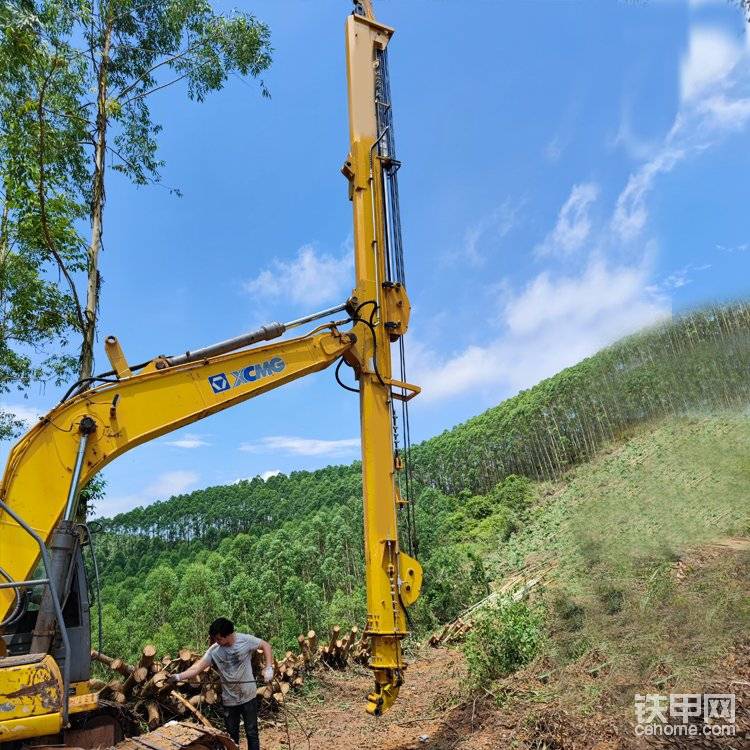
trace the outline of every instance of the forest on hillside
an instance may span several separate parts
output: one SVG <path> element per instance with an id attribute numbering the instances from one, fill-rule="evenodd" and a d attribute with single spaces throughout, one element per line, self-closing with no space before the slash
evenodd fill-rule
<path id="1" fill-rule="evenodd" d="M 413 447 L 409 460 L 414 483 L 417 553 L 425 568 L 425 593 L 411 612 L 417 634 L 448 620 L 488 592 L 488 583 L 482 560 L 485 553 L 524 528 L 535 480 L 554 479 L 571 466 L 588 459 L 603 445 L 642 424 L 670 415 L 743 408 L 750 402 L 750 305 L 739 303 L 699 310 L 622 340 L 457 427 Z M 178 496 L 101 521 L 95 545 L 101 573 L 105 650 L 128 656 L 149 640 L 166 653 L 182 646 L 202 647 L 208 623 L 220 613 L 232 617 L 240 629 L 260 632 L 282 650 L 292 645 L 301 631 L 323 630 L 333 623 L 362 624 L 365 613 L 360 467 L 358 463 L 241 482 Z"/>

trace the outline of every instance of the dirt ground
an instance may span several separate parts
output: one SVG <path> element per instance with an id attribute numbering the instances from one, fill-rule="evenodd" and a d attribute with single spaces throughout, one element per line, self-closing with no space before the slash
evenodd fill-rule
<path id="1" fill-rule="evenodd" d="M 303 694 L 289 695 L 283 711 L 261 717 L 261 747 L 266 750 L 476 750 L 750 750 L 750 637 L 734 647 L 706 676 L 698 692 L 736 695 L 736 734 L 732 737 L 705 737 L 637 738 L 634 732 L 634 693 L 665 693 L 661 688 L 620 684 L 617 676 L 599 670 L 603 658 L 593 651 L 566 671 L 565 682 L 555 686 L 548 682 L 551 672 L 542 660 L 492 686 L 494 692 L 470 693 L 465 685 L 466 666 L 460 649 L 424 647 L 410 658 L 404 686 L 394 707 L 382 717 L 374 718 L 365 713 L 365 697 L 373 685 L 369 671 L 356 665 L 345 671 L 317 672 L 314 682 L 306 686 Z M 672 573 L 678 581 L 692 569 L 728 553 L 746 552 L 749 542 L 744 539 L 724 539 L 686 551 Z M 584 708 L 560 701 L 560 696 L 570 695 L 563 685 L 574 684 L 580 693 L 600 696 Z"/>
<path id="2" fill-rule="evenodd" d="M 604 700 L 594 712 L 581 716 L 554 701 L 541 702 L 533 684 L 535 677 L 530 674 L 515 675 L 505 686 L 515 697 L 507 708 L 500 707 L 493 696 L 468 697 L 461 685 L 465 667 L 461 653 L 455 650 L 426 648 L 413 658 L 407 671 L 407 680 L 393 709 L 380 718 L 371 717 L 364 712 L 364 698 L 370 687 L 370 677 L 365 669 L 350 670 L 345 673 L 329 671 L 319 677 L 316 686 L 305 696 L 295 696 L 288 701 L 285 711 L 261 721 L 261 743 L 263 750 L 413 750 L 428 748 L 437 750 L 613 750 L 750 750 L 750 642 L 738 648 L 720 664 L 702 692 L 737 694 L 737 735 L 732 738 L 707 739 L 694 737 L 657 741 L 636 738 L 627 719 Z M 595 681 L 596 677 L 582 670 L 582 679 Z"/>

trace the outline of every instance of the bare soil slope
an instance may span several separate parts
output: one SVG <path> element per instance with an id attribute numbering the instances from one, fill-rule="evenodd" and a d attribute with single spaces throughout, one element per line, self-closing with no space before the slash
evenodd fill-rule
<path id="1" fill-rule="evenodd" d="M 365 669 L 347 673 L 329 672 L 320 679 L 317 689 L 310 696 L 293 698 L 282 713 L 262 723 L 261 735 L 263 750 L 363 750 L 415 750 L 426 747 L 435 750 L 492 750 L 516 748 L 520 750 L 719 750 L 748 750 L 750 746 L 750 642 L 733 650 L 707 678 L 702 691 L 716 693 L 734 692 L 737 697 L 737 735 L 732 738 L 688 738 L 664 741 L 638 739 L 627 716 L 605 694 L 593 711 L 577 712 L 555 699 L 545 700 L 544 664 L 539 663 L 507 680 L 502 687 L 508 702 L 499 707 L 495 696 L 468 697 L 460 685 L 466 670 L 459 650 L 424 648 L 408 668 L 408 679 L 394 708 L 383 717 L 373 718 L 364 713 L 364 697 L 371 684 Z M 585 663 L 576 665 L 577 680 L 595 689 L 600 676 Z"/>

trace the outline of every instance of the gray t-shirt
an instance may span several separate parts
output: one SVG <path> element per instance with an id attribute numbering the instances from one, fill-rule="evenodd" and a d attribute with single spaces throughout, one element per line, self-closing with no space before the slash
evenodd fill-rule
<path id="1" fill-rule="evenodd" d="M 230 646 L 211 645 L 203 657 L 211 662 L 220 675 L 222 687 L 222 701 L 225 706 L 234 706 L 243 704 L 255 698 L 257 690 L 252 668 L 252 654 L 261 644 L 262 640 L 250 634 L 236 633 L 234 643 Z"/>

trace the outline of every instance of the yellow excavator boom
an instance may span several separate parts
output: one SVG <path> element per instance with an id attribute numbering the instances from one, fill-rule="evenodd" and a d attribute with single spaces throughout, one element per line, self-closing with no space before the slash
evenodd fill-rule
<path id="1" fill-rule="evenodd" d="M 395 399 L 408 400 L 420 390 L 392 376 L 391 344 L 404 335 L 408 326 L 410 304 L 405 290 L 395 175 L 400 165 L 395 158 L 386 50 L 394 30 L 374 20 L 371 3 L 365 2 L 345 22 L 349 115 L 350 151 L 341 172 L 348 178 L 353 211 L 356 286 L 353 294 L 359 319 L 354 328 L 358 341 L 345 356 L 356 372 L 360 390 L 366 578 L 368 610 L 367 632 L 371 640 L 371 666 L 375 679 L 375 689 L 368 697 L 367 711 L 377 716 L 389 708 L 398 694 L 405 666 L 400 643 L 409 631 L 405 609 L 419 596 L 423 572 L 417 561 L 400 549 L 396 509 L 402 502 L 398 485 L 393 423 Z"/>
<path id="2" fill-rule="evenodd" d="M 93 388 L 60 404 L 35 425 L 11 450 L 0 488 L 0 499 L 47 542 L 64 515 L 75 518 L 74 500 L 79 489 L 110 461 L 138 445 L 328 366 L 351 347 L 354 336 L 335 329 L 256 348 L 171 366 L 168 358 L 157 358 L 138 374 Z M 6 512 L 0 512 L 0 538 L 3 550 L 2 565 L 11 580 L 22 581 L 31 575 L 39 557 L 39 548 L 31 536 Z M 14 600 L 11 589 L 0 590 L 0 620 L 6 616 Z"/>
<path id="3" fill-rule="evenodd" d="M 21 588 L 44 586 L 47 592 L 26 646 L 5 659 L 0 649 L 0 709 L 0 741 L 52 734 L 68 726 L 69 714 L 96 708 L 95 697 L 85 691 L 87 672 L 71 690 L 71 650 L 57 589 L 74 576 L 72 559 L 79 548 L 75 525 L 81 488 L 103 467 L 129 449 L 323 368 L 342 358 L 353 369 L 360 400 L 367 620 L 375 688 L 368 696 L 367 711 L 378 716 L 396 700 L 406 667 L 400 642 L 410 632 L 406 610 L 419 596 L 423 574 L 419 563 L 400 548 L 397 510 L 409 501 L 401 497 L 399 473 L 404 467 L 394 431 L 396 401 L 405 409 L 420 389 L 406 382 L 403 341 L 409 323 L 410 305 L 405 285 L 396 175 L 401 163 L 395 157 L 387 52 L 393 29 L 375 21 L 370 0 L 360 0 L 346 22 L 346 45 L 350 146 L 342 171 L 348 181 L 354 224 L 355 287 L 347 303 L 285 325 L 275 324 L 211 347 L 171 357 L 160 356 L 143 365 L 131 367 L 113 336 L 105 342 L 113 371 L 79 384 L 12 448 L 0 486 L 0 628 L 23 614 Z M 251 345 L 276 338 L 289 329 L 346 309 L 352 330 L 340 332 L 336 323 L 326 323 L 305 336 L 247 349 Z M 61 668 L 48 653 L 57 634 L 62 639 L 65 657 Z M 67 569 L 61 580 L 47 547 L 54 541 L 54 551 Z M 394 378 L 391 346 L 400 343 L 399 376 Z M 43 578 L 31 580 L 40 557 L 44 564 Z M 75 659 L 79 666 L 89 653 L 78 650 Z M 79 553 L 78 578 L 85 578 Z M 88 640 L 88 606 L 83 627 Z"/>

